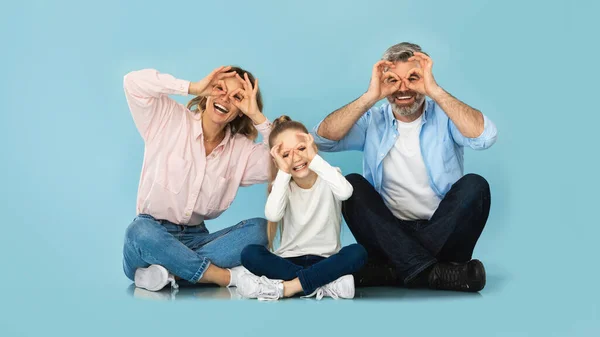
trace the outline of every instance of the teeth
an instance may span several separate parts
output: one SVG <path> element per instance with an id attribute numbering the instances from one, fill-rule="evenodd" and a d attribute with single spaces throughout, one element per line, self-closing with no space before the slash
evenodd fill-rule
<path id="1" fill-rule="evenodd" d="M 300 165 L 299 165 L 295 167 L 294 166 L 294 170 L 296 170 L 296 171 L 301 169 L 305 167 L 306 165 L 307 164 L 302 164 Z"/>
<path id="2" fill-rule="evenodd" d="M 228 109 L 221 105 L 217 103 L 215 103 L 214 106 L 218 109 L 226 113 L 228 112 Z"/>
<path id="3" fill-rule="evenodd" d="M 409 99 L 413 96 L 403 96 L 401 97 L 396 97 L 396 98 L 401 100 L 408 99 Z"/>

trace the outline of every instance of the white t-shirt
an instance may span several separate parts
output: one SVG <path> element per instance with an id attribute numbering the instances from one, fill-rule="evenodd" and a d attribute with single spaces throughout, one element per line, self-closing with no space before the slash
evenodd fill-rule
<path id="1" fill-rule="evenodd" d="M 286 258 L 307 255 L 313 255 L 328 257 L 336 253 L 341 249 L 340 236 L 341 214 L 341 203 L 352 195 L 353 190 L 352 186 L 341 173 L 339 169 L 331 166 L 317 154 L 309 164 L 309 169 L 317 173 L 318 177 L 313 186 L 308 189 L 301 188 L 291 179 L 291 175 L 280 170 L 277 175 L 265 207 L 266 218 L 270 221 L 277 222 L 283 219 L 283 228 L 280 247 L 275 251 L 276 255 Z"/>
<path id="2" fill-rule="evenodd" d="M 439 205 L 440 199 L 431 188 L 427 172 L 420 149 L 420 134 L 422 123 L 422 114 L 417 120 L 407 123 L 397 120 L 398 135 L 394 146 L 383 160 L 382 198 L 387 206 L 396 217 L 403 220 L 429 220 Z"/>

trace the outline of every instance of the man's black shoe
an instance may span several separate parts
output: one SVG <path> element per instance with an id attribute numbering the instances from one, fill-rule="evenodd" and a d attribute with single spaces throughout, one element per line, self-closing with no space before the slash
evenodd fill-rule
<path id="1" fill-rule="evenodd" d="M 474 259 L 466 263 L 461 264 L 443 263 L 438 263 L 434 266 L 429 275 L 429 287 L 433 289 L 472 292 L 477 292 L 483 289 L 486 283 L 486 276 L 485 269 L 481 261 Z"/>

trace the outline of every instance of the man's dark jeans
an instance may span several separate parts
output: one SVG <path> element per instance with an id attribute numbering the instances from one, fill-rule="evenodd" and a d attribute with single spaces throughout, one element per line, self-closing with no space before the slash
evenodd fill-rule
<path id="1" fill-rule="evenodd" d="M 430 220 L 405 221 L 396 218 L 386 206 L 381 196 L 365 178 L 357 174 L 351 174 L 346 177 L 354 189 L 352 197 L 343 203 L 343 215 L 357 242 L 367 249 L 370 263 L 391 264 L 402 283 L 407 284 L 421 272 L 438 261 L 443 262 L 466 262 L 471 260 L 474 247 L 482 232 L 488 217 L 490 208 L 490 190 L 487 181 L 481 176 L 474 174 L 466 174 L 454 184 L 444 198 Z"/>

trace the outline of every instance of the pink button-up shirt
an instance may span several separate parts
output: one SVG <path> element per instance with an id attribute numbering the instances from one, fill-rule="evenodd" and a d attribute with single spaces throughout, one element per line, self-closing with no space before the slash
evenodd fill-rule
<path id="1" fill-rule="evenodd" d="M 184 106 L 168 97 L 169 94 L 187 95 L 190 82 L 150 69 L 128 73 L 124 78 L 124 87 L 127 100 L 135 123 L 145 143 L 144 160 L 139 184 L 137 202 L 137 214 L 149 214 L 158 219 L 162 219 L 184 225 L 199 225 L 203 220 L 216 218 L 231 205 L 239 187 L 267 182 L 270 157 L 267 141 L 271 128 L 269 120 L 255 127 L 263 135 L 263 143 L 257 143 L 240 134 L 232 135 L 228 126 L 226 136 L 210 155 L 206 156 L 202 133 L 200 114 L 193 113 Z"/>

